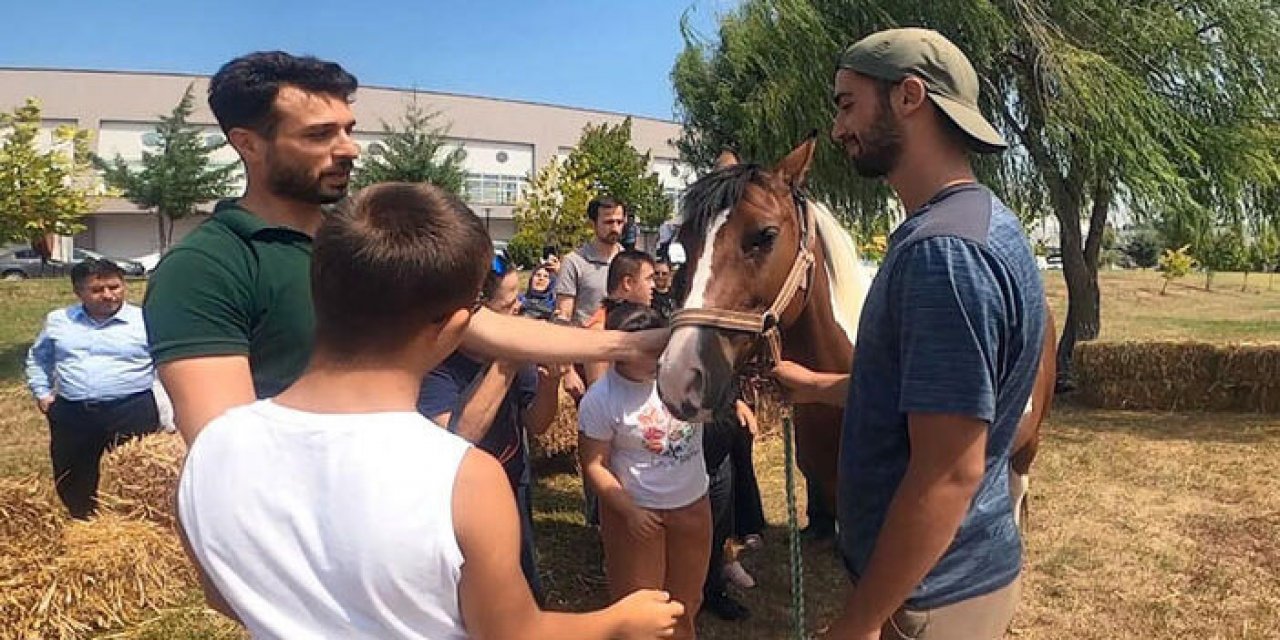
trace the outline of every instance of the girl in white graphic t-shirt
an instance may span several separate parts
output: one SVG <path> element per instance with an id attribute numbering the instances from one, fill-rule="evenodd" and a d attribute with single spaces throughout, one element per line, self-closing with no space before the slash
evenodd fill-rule
<path id="1" fill-rule="evenodd" d="M 699 608 L 710 554 L 712 521 L 707 496 L 708 480 L 701 443 L 701 427 L 675 419 L 661 402 L 656 387 L 657 361 L 617 363 L 587 391 L 579 408 L 580 433 L 579 450 L 585 480 L 598 495 L 601 503 L 601 530 L 611 597 L 618 598 L 638 588 L 662 588 L 685 606 L 686 614 L 676 626 L 676 638 L 694 638 L 693 622 Z M 661 314 L 647 306 L 624 302 L 610 308 L 605 327 L 629 332 L 666 326 Z"/>

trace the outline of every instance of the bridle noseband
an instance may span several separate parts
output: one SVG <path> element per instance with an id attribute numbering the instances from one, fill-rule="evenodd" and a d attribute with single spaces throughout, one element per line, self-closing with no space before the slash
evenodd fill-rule
<path id="1" fill-rule="evenodd" d="M 762 339 L 766 342 L 768 349 L 766 356 L 770 359 L 769 366 L 782 361 L 781 328 L 782 315 L 799 292 L 810 290 L 815 259 L 813 248 L 815 234 L 813 215 L 808 206 L 805 196 L 797 189 L 791 191 L 800 230 L 800 238 L 796 257 L 786 279 L 773 302 L 764 312 L 756 313 L 708 308 L 686 308 L 678 310 L 672 315 L 672 327 L 712 327 L 722 330 L 753 334 L 757 342 Z"/>

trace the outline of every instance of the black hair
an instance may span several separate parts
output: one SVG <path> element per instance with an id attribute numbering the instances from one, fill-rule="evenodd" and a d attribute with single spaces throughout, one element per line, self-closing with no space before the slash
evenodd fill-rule
<path id="1" fill-rule="evenodd" d="M 637 250 L 625 250 L 616 255 L 610 263 L 606 278 L 606 293 L 612 295 L 620 287 L 625 277 L 635 277 L 640 273 L 642 265 L 647 264 L 653 267 L 655 262 L 647 253 Z"/>
<path id="2" fill-rule="evenodd" d="M 208 103 L 224 133 L 228 133 L 234 128 L 250 129 L 267 138 L 273 137 L 279 120 L 273 105 L 281 87 L 293 86 L 309 93 L 330 95 L 349 102 L 359 86 L 357 79 L 338 64 L 309 56 L 296 56 L 280 51 L 251 53 L 234 59 L 222 66 L 209 82 Z"/>
<path id="3" fill-rule="evenodd" d="M 607 307 L 605 325 L 606 330 L 615 330 L 627 332 L 633 332 L 654 329 L 665 328 L 668 323 L 661 313 L 649 306 L 624 301 L 611 304 Z"/>
<path id="4" fill-rule="evenodd" d="M 70 272 L 70 276 L 74 289 L 79 290 L 92 278 L 124 278 L 125 274 L 122 268 L 114 262 L 104 259 L 88 258 L 73 266 Z"/>
<path id="5" fill-rule="evenodd" d="M 618 207 L 624 207 L 624 204 L 619 200 L 611 196 L 601 196 L 590 201 L 588 205 L 587 214 L 589 219 L 593 222 L 598 221 L 599 213 L 601 209 L 612 209 Z"/>

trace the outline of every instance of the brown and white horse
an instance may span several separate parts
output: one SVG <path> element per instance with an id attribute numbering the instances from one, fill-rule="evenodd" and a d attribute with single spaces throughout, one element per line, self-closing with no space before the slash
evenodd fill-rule
<path id="1" fill-rule="evenodd" d="M 815 371 L 850 373 L 859 317 L 869 281 L 850 237 L 827 208 L 800 195 L 816 146 L 812 138 L 798 146 L 772 169 L 738 162 L 731 154 L 723 155 L 715 170 L 691 185 L 685 195 L 678 241 L 688 256 L 677 285 L 677 299 L 683 302 L 670 341 L 659 362 L 658 389 L 665 404 L 680 419 L 705 422 L 715 408 L 727 402 L 736 374 L 773 339 L 773 357 L 794 361 Z M 834 518 L 842 409 L 825 405 L 801 404 L 794 407 L 798 464 L 809 486 L 809 518 Z M 1030 463 L 1035 455 L 1040 423 L 1053 398 L 1053 337 L 1047 335 L 1039 379 L 1015 441 L 1010 488 L 1017 515 L 1025 494 Z"/>

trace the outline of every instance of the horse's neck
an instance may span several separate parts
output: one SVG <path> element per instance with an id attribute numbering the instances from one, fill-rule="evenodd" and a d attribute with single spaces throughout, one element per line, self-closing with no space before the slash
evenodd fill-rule
<path id="1" fill-rule="evenodd" d="M 849 373 L 853 356 L 853 347 L 846 333 L 837 322 L 832 306 L 831 283 L 825 264 L 825 257 L 821 243 L 815 243 L 815 260 L 812 280 L 805 307 L 794 323 L 783 332 L 783 357 L 817 371 Z"/>

